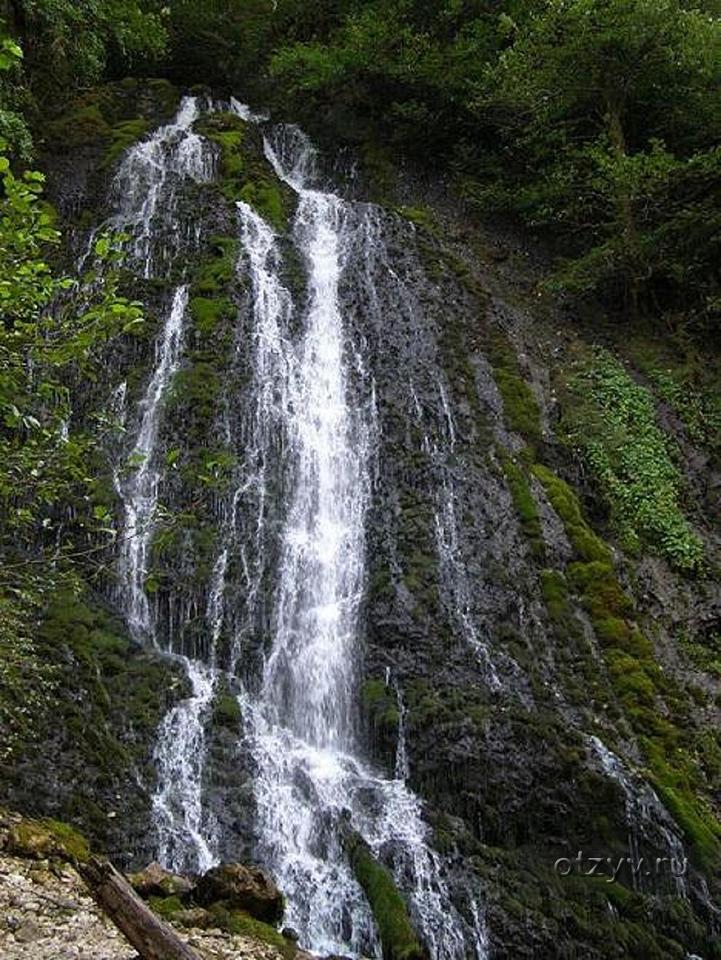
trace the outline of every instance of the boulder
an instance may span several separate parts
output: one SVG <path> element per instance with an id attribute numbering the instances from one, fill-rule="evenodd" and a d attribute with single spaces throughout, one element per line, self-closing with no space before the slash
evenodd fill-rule
<path id="1" fill-rule="evenodd" d="M 21 858 L 42 860 L 55 859 L 70 861 L 84 861 L 89 855 L 89 848 L 87 840 L 70 826 L 61 822 L 48 819 L 41 821 L 24 819 L 14 823 L 7 834 L 6 847 L 8 853 Z"/>
<path id="2" fill-rule="evenodd" d="M 232 863 L 215 867 L 207 872 L 198 880 L 195 896 L 199 904 L 206 905 L 221 902 L 229 909 L 241 910 L 246 912 L 256 919 L 276 926 L 281 920 L 285 909 L 282 895 L 270 877 L 261 868 Z"/>
<path id="3" fill-rule="evenodd" d="M 213 925 L 215 921 L 212 915 L 208 911 L 201 907 L 193 907 L 178 912 L 173 915 L 173 922 L 187 928 L 207 929 Z"/>
<path id="4" fill-rule="evenodd" d="M 195 884 L 186 877 L 174 874 L 161 866 L 158 862 L 153 862 L 140 872 L 128 875 L 128 880 L 137 893 L 145 899 L 152 897 L 162 897 L 177 896 L 181 897 L 188 894 L 194 890 Z"/>

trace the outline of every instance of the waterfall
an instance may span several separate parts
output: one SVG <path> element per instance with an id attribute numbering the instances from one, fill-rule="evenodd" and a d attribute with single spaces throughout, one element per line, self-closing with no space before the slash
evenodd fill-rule
<path id="1" fill-rule="evenodd" d="M 370 908 L 348 862 L 342 838 L 349 829 L 360 832 L 375 854 L 390 864 L 434 960 L 486 956 L 481 921 L 467 923 L 452 906 L 440 859 L 429 847 L 420 803 L 405 784 L 406 760 L 402 760 L 397 779 L 385 780 L 369 768 L 360 755 L 354 711 L 360 650 L 359 609 L 365 578 L 364 518 L 369 501 L 373 414 L 369 379 L 344 323 L 340 286 L 357 230 L 367 229 L 369 220 L 340 198 L 313 188 L 314 154 L 309 142 L 294 128 L 280 128 L 265 149 L 278 175 L 295 190 L 298 200 L 293 236 L 307 266 L 309 289 L 299 342 L 294 343 L 287 328 L 290 295 L 277 276 L 280 257 L 270 231 L 242 204 L 240 211 L 253 281 L 257 330 L 256 364 L 264 363 L 262 382 L 272 384 L 273 407 L 258 398 L 259 430 L 269 437 L 268 421 L 280 429 L 286 442 L 288 503 L 282 535 L 272 639 L 259 690 L 244 694 L 243 709 L 256 767 L 255 789 L 259 859 L 269 867 L 288 899 L 287 921 L 314 950 L 378 956 L 380 950 Z"/>
<path id="2" fill-rule="evenodd" d="M 188 304 L 188 288 L 184 285 L 176 288 L 170 310 L 161 332 L 157 350 L 156 365 L 141 404 L 141 419 L 135 443 L 129 459 L 129 475 L 126 480 L 117 482 L 117 489 L 123 501 L 125 516 L 121 546 L 120 573 L 123 585 L 127 621 L 133 637 L 140 640 L 153 633 L 148 599 L 145 589 L 148 556 L 161 475 L 154 461 L 160 423 L 161 404 L 172 378 L 180 363 L 185 316 Z"/>
<path id="3" fill-rule="evenodd" d="M 160 277 L 197 231 L 195 223 L 179 215 L 178 200 L 184 182 L 208 182 L 214 174 L 214 150 L 191 129 L 201 110 L 197 98 L 185 97 L 174 120 L 126 151 L 110 190 L 116 209 L 105 227 L 128 235 L 127 264 L 145 278 Z M 129 628 L 137 642 L 157 644 L 154 620 L 145 586 L 162 474 L 158 456 L 164 404 L 171 381 L 181 365 L 189 294 L 188 284 L 182 281 L 174 290 L 166 317 L 156 341 L 154 366 L 139 405 L 133 446 L 124 469 L 115 469 L 115 486 L 123 506 L 124 518 L 119 561 L 120 594 Z M 215 667 L 186 658 L 181 650 L 169 650 L 180 659 L 190 683 L 191 696 L 173 708 L 160 725 L 154 757 L 159 782 L 153 800 L 153 817 L 158 836 L 158 858 L 170 867 L 208 869 L 216 860 L 209 845 L 201 798 L 206 718 L 214 697 Z"/>
<path id="4" fill-rule="evenodd" d="M 242 742 L 254 761 L 254 857 L 270 870 L 287 899 L 286 921 L 313 951 L 380 957 L 381 949 L 371 908 L 349 862 L 345 842 L 350 830 L 359 833 L 376 856 L 391 869 L 432 960 L 485 960 L 486 946 L 482 915 L 474 898 L 466 896 L 466 916 L 454 906 L 442 858 L 432 850 L 421 802 L 410 789 L 404 724 L 400 729 L 396 769 L 390 778 L 380 775 L 361 753 L 356 716 L 362 640 L 360 613 L 366 578 L 365 519 L 370 500 L 375 424 L 375 390 L 357 333 L 347 327 L 341 291 L 344 277 L 357 268 L 358 246 L 381 245 L 375 209 L 317 189 L 314 149 L 296 127 L 279 127 L 267 134 L 266 157 L 298 198 L 291 240 L 306 266 L 306 297 L 292 294 L 284 280 L 284 248 L 268 223 L 247 203 L 237 203 L 240 272 L 247 277 L 252 328 L 251 375 L 237 436 L 225 425 L 240 457 L 233 488 L 222 506 L 221 532 L 202 611 L 209 641 L 203 661 L 179 648 L 173 624 L 166 624 L 167 654 L 184 664 L 191 692 L 168 712 L 159 729 L 154 757 L 158 780 L 152 804 L 160 861 L 176 870 L 205 870 L 219 859 L 220 842 L 203 801 L 207 735 L 220 671 L 242 673 L 246 639 L 263 623 L 269 634 L 259 676 L 242 675 Z M 113 188 L 119 206 L 111 222 L 128 232 L 131 261 L 142 277 L 154 277 L 197 241 L 197 226 L 182 213 L 177 188 L 186 180 L 204 182 L 213 176 L 213 149 L 191 130 L 200 105 L 187 97 L 175 120 L 126 153 Z M 118 471 L 116 484 L 126 516 L 119 563 L 122 600 L 130 628 L 137 640 L 157 646 L 159 633 L 145 588 L 161 474 L 163 407 L 168 388 L 182 362 L 189 286 L 181 280 L 157 338 L 154 364 L 138 410 L 128 471 Z M 264 119 L 232 100 L 230 108 L 247 122 L 262 123 Z M 230 647 L 220 663 L 218 645 L 225 624 L 229 625 Z M 274 573 L 270 599 L 266 594 L 267 571 Z M 174 623 L 192 611 L 175 610 Z M 368 277 L 369 296 L 379 298 Z M 230 566 L 241 572 L 229 581 Z"/>

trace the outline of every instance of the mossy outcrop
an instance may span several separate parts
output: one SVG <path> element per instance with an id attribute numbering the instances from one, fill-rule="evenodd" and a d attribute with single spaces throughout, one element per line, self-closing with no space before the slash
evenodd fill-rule
<path id="1" fill-rule="evenodd" d="M 428 955 L 413 929 L 406 905 L 389 870 L 375 857 L 370 849 L 358 835 L 353 835 L 348 841 L 353 870 L 370 904 L 382 943 L 384 960 L 427 960 Z"/>
<path id="2" fill-rule="evenodd" d="M 292 190 L 278 178 L 264 154 L 262 136 L 256 125 L 248 124 L 233 113 L 213 113 L 205 116 L 196 123 L 196 129 L 220 148 L 220 188 L 227 199 L 244 202 L 251 206 L 277 231 L 281 233 L 287 229 L 296 200 Z"/>

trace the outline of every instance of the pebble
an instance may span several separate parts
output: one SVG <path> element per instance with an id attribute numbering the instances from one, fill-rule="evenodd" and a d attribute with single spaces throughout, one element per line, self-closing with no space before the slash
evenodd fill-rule
<path id="1" fill-rule="evenodd" d="M 137 953 L 95 905 L 81 879 L 74 870 L 64 866 L 60 869 L 46 861 L 31 861 L 5 855 L 3 831 L 5 824 L 0 824 L 0 957 L 4 960 L 137 960 Z M 282 960 L 282 954 L 272 947 L 247 937 L 232 935 L 220 930 L 207 931 L 197 928 L 186 930 L 180 928 L 177 933 L 194 947 L 202 960 Z"/>

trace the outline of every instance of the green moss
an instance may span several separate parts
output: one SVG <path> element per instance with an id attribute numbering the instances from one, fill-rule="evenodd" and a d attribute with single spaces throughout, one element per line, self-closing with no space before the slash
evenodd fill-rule
<path id="1" fill-rule="evenodd" d="M 268 222 L 278 231 L 282 231 L 287 225 L 287 212 L 279 181 L 275 182 L 268 177 L 256 177 L 256 179 L 246 182 L 238 195 L 238 199 L 250 205 Z"/>
<path id="2" fill-rule="evenodd" d="M 677 778 L 661 767 L 657 767 L 653 782 L 666 807 L 684 832 L 685 839 L 690 844 L 701 865 L 710 870 L 717 870 L 721 859 L 721 825 L 708 808 L 686 788 L 671 785 L 667 782 Z"/>
<path id="3" fill-rule="evenodd" d="M 227 290 L 236 279 L 235 263 L 237 256 L 238 243 L 234 237 L 216 235 L 211 238 L 209 252 L 200 262 L 196 268 L 193 278 L 193 295 L 210 295 L 217 294 L 226 295 Z"/>
<path id="4" fill-rule="evenodd" d="M 37 630 L 39 649 L 45 661 L 57 667 L 51 709 L 41 729 L 42 745 L 38 763 L 51 762 L 43 752 L 47 743 L 64 754 L 61 766 L 64 780 L 56 801 L 59 818 L 75 823 L 101 848 L 113 823 L 95 802 L 98 796 L 121 793 L 128 817 L 141 814 L 147 800 L 134 790 L 139 769 L 151 784 L 154 771 L 143 768 L 160 721 L 175 697 L 183 696 L 186 686 L 176 667 L 157 655 L 136 649 L 122 625 L 104 609 L 82 596 L 70 592 L 55 594 Z"/>
<path id="5" fill-rule="evenodd" d="M 532 472 L 542 484 L 553 508 L 563 522 L 566 533 L 574 549 L 581 558 L 589 562 L 612 563 L 612 554 L 608 547 L 591 529 L 583 518 L 578 498 L 568 485 L 545 466 L 537 464 L 532 467 Z"/>
<path id="6" fill-rule="evenodd" d="M 67 823 L 51 819 L 45 819 L 43 824 L 62 846 L 69 856 L 80 862 L 87 860 L 90 855 L 90 846 L 86 838 L 78 831 Z"/>
<path id="7" fill-rule="evenodd" d="M 519 518 L 523 532 L 527 538 L 533 554 L 537 560 L 542 561 L 545 555 L 545 546 L 538 509 L 525 473 L 522 467 L 502 451 L 500 459 L 515 508 Z"/>
<path id="8" fill-rule="evenodd" d="M 545 467 L 537 465 L 532 469 L 544 486 L 554 508 L 563 521 L 569 539 L 583 561 L 570 563 L 567 569 L 568 584 L 579 594 L 603 651 L 615 697 L 644 748 L 651 773 L 671 811 L 684 831 L 697 859 L 707 868 L 721 862 L 721 826 L 707 810 L 704 801 L 698 794 L 698 762 L 693 753 L 693 734 L 687 747 L 679 746 L 689 724 L 688 717 L 682 717 L 679 726 L 672 721 L 664 696 L 670 692 L 670 682 L 655 661 L 653 645 L 636 623 L 634 604 L 619 582 L 614 569 L 609 549 L 589 528 L 582 514 L 579 501 L 567 485 Z M 562 582 L 556 573 L 542 573 L 544 595 L 552 619 L 564 622 L 566 613 Z"/>
<path id="9" fill-rule="evenodd" d="M 427 229 L 433 228 L 434 222 L 434 215 L 430 207 L 420 205 L 414 206 L 401 206 L 395 208 L 397 213 L 417 226 Z"/>
<path id="10" fill-rule="evenodd" d="M 540 410 L 534 393 L 522 375 L 517 356 L 509 340 L 501 332 L 495 332 L 491 337 L 487 346 L 486 352 L 493 371 L 494 378 L 503 402 L 505 418 L 511 429 L 521 434 L 530 444 L 534 445 L 541 441 L 541 431 Z"/>
<path id="11" fill-rule="evenodd" d="M 20 856 L 66 860 L 73 862 L 85 862 L 90 856 L 90 846 L 86 838 L 73 827 L 66 823 L 49 818 L 41 820 L 24 820 L 12 826 L 8 840 L 9 849 Z"/>
<path id="12" fill-rule="evenodd" d="M 65 149 L 96 145 L 104 146 L 112 137 L 112 130 L 102 113 L 99 105 L 95 102 L 88 102 L 79 104 L 67 114 L 47 124 L 45 130 L 46 140 L 51 149 Z"/>
<path id="13" fill-rule="evenodd" d="M 195 415 L 207 423 L 212 419 L 220 389 L 220 377 L 214 365 L 208 362 L 197 362 L 191 366 L 180 370 L 175 374 L 168 397 L 168 405 L 181 403 L 192 406 Z"/>
<path id="14" fill-rule="evenodd" d="M 113 166 L 124 152 L 148 133 L 149 123 L 144 117 L 124 121 L 114 126 L 110 132 L 111 142 L 106 151 L 101 165 L 104 169 Z"/>
<path id="15" fill-rule="evenodd" d="M 206 335 L 213 333 L 221 321 L 233 317 L 235 310 L 230 300 L 224 297 L 217 299 L 213 299 L 206 297 L 193 297 L 190 303 L 191 313 L 196 328 L 201 334 Z"/>
<path id="16" fill-rule="evenodd" d="M 563 617 L 570 608 L 568 600 L 568 589 L 566 580 L 562 573 L 552 570 L 544 570 L 541 574 L 542 591 L 547 609 L 554 619 Z"/>
<path id="17" fill-rule="evenodd" d="M 253 207 L 276 231 L 283 232 L 287 227 L 291 208 L 294 201 L 292 191 L 278 179 L 264 155 L 262 138 L 258 131 L 233 114 L 219 113 L 205 116 L 195 125 L 200 132 L 218 145 L 220 149 L 221 190 L 228 200 L 244 202 Z"/>
<path id="18" fill-rule="evenodd" d="M 377 735 L 395 737 L 400 719 L 395 692 L 382 680 L 376 679 L 370 679 L 363 684 L 361 692 L 362 702 L 373 729 Z"/>
<path id="19" fill-rule="evenodd" d="M 221 904 L 213 904 L 209 909 L 214 925 L 225 931 L 250 938 L 273 947 L 281 952 L 284 957 L 290 960 L 296 955 L 297 950 L 296 946 L 285 938 L 272 926 L 254 918 L 244 911 L 230 910 Z"/>
<path id="20" fill-rule="evenodd" d="M 384 960 L 425 960 L 426 954 L 412 927 L 406 905 L 396 886 L 391 874 L 373 855 L 365 843 L 357 836 L 352 839 L 350 847 L 352 865 L 356 878 L 364 891 L 371 907 L 382 944 Z"/>
<path id="21" fill-rule="evenodd" d="M 223 692 L 217 695 L 213 703 L 213 722 L 215 726 L 226 727 L 232 729 L 237 729 L 241 720 L 241 710 L 237 697 L 227 692 Z"/>
<path id="22" fill-rule="evenodd" d="M 519 433 L 530 442 L 536 442 L 540 440 L 541 436 L 539 407 L 534 394 L 529 385 L 517 375 L 501 369 L 494 369 L 494 377 L 503 401 L 505 417 L 511 429 Z"/>
<path id="23" fill-rule="evenodd" d="M 170 896 L 165 898 L 157 897 L 150 897 L 148 903 L 153 911 L 166 920 L 172 920 L 174 916 L 184 910 L 185 908 L 178 896 Z"/>

